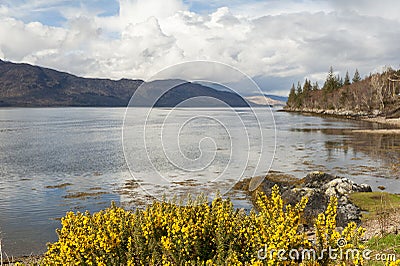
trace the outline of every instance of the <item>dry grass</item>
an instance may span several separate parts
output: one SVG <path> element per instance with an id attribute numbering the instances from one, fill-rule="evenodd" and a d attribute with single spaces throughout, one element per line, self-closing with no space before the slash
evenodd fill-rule
<path id="1" fill-rule="evenodd" d="M 400 229 L 400 195 L 383 192 L 361 192 L 359 193 L 354 193 L 350 195 L 350 200 L 364 212 L 362 217 L 363 225 L 366 229 L 365 237 L 368 239 L 375 237 L 383 237 L 389 234 L 398 234 Z"/>

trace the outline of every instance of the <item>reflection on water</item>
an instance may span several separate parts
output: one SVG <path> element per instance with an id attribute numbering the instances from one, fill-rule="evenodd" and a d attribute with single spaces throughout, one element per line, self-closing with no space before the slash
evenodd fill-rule
<path id="1" fill-rule="evenodd" d="M 148 180 L 145 173 L 131 177 L 124 159 L 121 136 L 121 129 L 125 108 L 42 108 L 30 109 L 17 108 L 13 109 L 0 109 L 0 235 L 3 240 L 3 250 L 10 255 L 18 255 L 44 252 L 46 242 L 56 240 L 55 229 L 60 226 L 59 218 L 65 215 L 66 211 L 89 210 L 93 212 L 109 206 L 112 200 L 129 208 L 140 207 L 153 199 L 141 189 L 143 185 L 153 193 L 163 194 L 166 190 L 171 188 L 178 193 L 195 193 L 199 191 L 210 193 L 233 182 L 240 177 L 235 176 L 204 191 L 204 180 L 223 171 L 220 166 L 224 164 L 229 153 L 229 143 L 224 136 L 224 130 L 204 119 L 184 129 L 182 140 L 189 159 L 195 158 L 200 154 L 198 149 L 189 145 L 193 135 L 196 136 L 196 146 L 202 136 L 211 136 L 220 141 L 217 146 L 210 145 L 215 151 L 216 164 L 204 171 L 191 174 L 174 171 L 166 165 L 161 165 L 172 182 L 156 185 Z M 310 171 L 318 170 L 346 176 L 356 181 L 370 184 L 374 188 L 383 184 L 390 192 L 400 192 L 399 165 L 400 135 L 387 135 L 352 133 L 351 130 L 378 128 L 383 126 L 362 122 L 320 117 L 316 117 L 280 112 L 274 112 L 276 124 L 276 151 L 271 169 L 280 171 L 302 177 Z M 249 208 L 250 204 L 242 194 L 235 194 L 233 200 L 237 207 Z M 162 116 L 169 109 L 159 109 L 149 125 L 154 128 L 159 127 Z M 172 125 L 192 111 L 198 116 L 200 110 L 193 111 L 187 109 L 176 112 L 177 119 L 167 120 L 168 125 Z M 222 119 L 229 119 L 229 115 L 224 111 L 202 110 Z M 249 130 L 251 143 L 259 143 L 260 136 Z M 265 172 L 270 166 L 265 162 L 258 170 L 258 174 Z M 262 129 L 264 134 L 271 134 L 272 127 L 268 126 Z M 267 137 L 266 147 L 273 147 L 274 143 Z M 240 115 L 244 117 L 248 116 L 248 111 L 240 109 Z M 247 170 L 257 169 L 254 163 L 250 163 Z M 154 140 L 148 143 L 157 148 L 158 143 Z M 153 149 L 153 157 L 158 158 L 157 149 Z M 173 147 L 168 152 L 176 152 Z M 255 148 L 254 153 L 261 152 Z M 255 157 L 259 154 L 250 154 Z M 141 159 L 139 155 L 138 165 Z"/>
<path id="2" fill-rule="evenodd" d="M 370 157 L 377 161 L 382 161 L 384 166 L 385 166 L 386 170 L 382 177 L 395 178 L 397 179 L 400 178 L 400 134 L 377 134 L 359 133 L 355 133 L 354 132 L 355 136 L 353 141 L 346 140 L 344 144 L 351 147 L 356 152 L 361 152 L 366 154 Z"/>
<path id="3" fill-rule="evenodd" d="M 360 121 L 346 120 L 336 118 L 307 116 L 298 114 L 277 112 L 275 118 L 278 124 L 278 153 L 274 162 L 273 168 L 284 172 L 293 174 L 298 177 L 302 177 L 308 171 L 316 170 L 329 172 L 337 175 L 346 176 L 357 182 L 368 183 L 374 189 L 381 185 L 385 186 L 388 192 L 400 193 L 400 182 L 396 179 L 400 178 L 399 163 L 400 136 L 396 134 L 375 134 L 352 132 L 360 129 L 381 129 L 387 126 Z M 286 149 L 289 144 L 292 148 L 290 152 Z"/>
<path id="4" fill-rule="evenodd" d="M 352 161 L 357 161 L 352 168 L 344 167 L 339 165 L 334 168 L 338 174 L 359 176 L 366 175 L 371 175 L 384 178 L 397 179 L 400 177 L 400 135 L 382 131 L 378 131 L 382 133 L 372 133 L 367 130 L 360 132 L 354 126 L 346 128 L 292 128 L 291 131 L 296 132 L 317 133 L 319 132 L 325 135 L 330 135 L 335 137 L 331 140 L 327 139 L 324 143 L 324 149 L 326 152 L 328 161 L 337 160 L 337 153 L 341 154 Z M 385 128 L 387 126 L 380 124 L 374 124 L 363 122 L 356 122 L 363 128 L 373 130 Z M 375 166 L 363 163 L 366 154 L 367 158 L 376 162 Z"/>

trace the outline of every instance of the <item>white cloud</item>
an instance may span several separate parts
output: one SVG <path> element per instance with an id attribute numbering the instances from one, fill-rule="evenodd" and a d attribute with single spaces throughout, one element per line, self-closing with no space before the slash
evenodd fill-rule
<path id="1" fill-rule="evenodd" d="M 393 12 L 400 4 L 393 0 L 384 7 L 379 7 L 371 1 L 365 2 L 359 12 L 356 5 L 342 1 L 334 5 L 329 1 L 301 1 L 285 2 L 281 1 L 247 2 L 234 1 L 231 7 L 221 7 L 209 13 L 198 13 L 191 10 L 179 0 L 120 0 L 120 14 L 105 17 L 99 15 L 100 11 L 83 6 L 76 6 L 58 11 L 68 19 L 63 27 L 51 27 L 38 22 L 25 23 L 15 15 L 16 8 L 9 2 L 7 6 L 0 6 L 0 57 L 15 61 L 22 61 L 54 68 L 87 77 L 128 78 L 147 78 L 167 66 L 189 60 L 206 60 L 219 61 L 236 67 L 261 81 L 262 88 L 288 90 L 292 82 L 308 77 L 314 77 L 321 80 L 322 73 L 326 73 L 331 65 L 343 75 L 347 69 L 352 73 L 356 67 L 365 75 L 379 66 L 390 65 L 397 67 L 399 63 L 398 44 L 400 40 L 400 24 Z M 53 9 L 46 0 L 38 0 L 31 2 L 30 7 Z M 62 5 L 64 1 L 57 1 L 56 6 Z M 214 1 L 214 5 L 218 7 L 218 1 Z"/>
<path id="2" fill-rule="evenodd" d="M 334 9 L 330 3 L 330 1 L 320 0 L 305 0 L 301 1 L 295 0 L 282 1 L 278 0 L 270 0 L 266 1 L 258 1 L 240 2 L 232 7 L 232 11 L 234 14 L 252 18 L 263 17 L 261 16 L 271 15 L 275 16 L 285 14 L 307 12 L 312 13 L 321 12 L 330 12 L 334 10 Z"/>
<path id="3" fill-rule="evenodd" d="M 26 24 L 12 18 L 7 18 L 3 19 L 0 19 L 0 48 L 8 59 L 19 61 L 23 59 L 24 57 L 42 50 L 59 47 L 61 45 L 65 38 L 67 31 L 63 29 L 45 26 L 37 22 L 33 22 Z"/>
<path id="4" fill-rule="evenodd" d="M 9 11 L 8 7 L 4 5 L 0 5 L 0 16 L 7 16 L 9 15 Z"/>
<path id="5" fill-rule="evenodd" d="M 356 1 L 340 0 L 332 1 L 330 3 L 334 9 L 340 11 L 344 12 L 348 11 L 357 13 L 361 15 L 381 17 L 387 19 L 400 21 L 399 12 L 400 10 L 398 1 L 388 0 L 373 1 L 369 0 L 360 0 Z"/>
<path id="6" fill-rule="evenodd" d="M 157 0 L 120 0 L 120 19 L 126 24 L 132 23 L 133 24 L 145 21 L 150 17 L 155 17 L 159 19 L 163 19 L 169 17 L 173 15 L 177 12 L 186 9 L 180 0 L 165 0 L 161 1 Z"/>

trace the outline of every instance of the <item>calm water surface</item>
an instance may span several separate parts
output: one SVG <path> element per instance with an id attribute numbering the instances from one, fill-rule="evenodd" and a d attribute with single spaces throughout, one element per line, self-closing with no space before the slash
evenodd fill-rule
<path id="1" fill-rule="evenodd" d="M 227 137 L 227 129 L 214 121 L 234 121 L 232 110 L 212 109 L 175 110 L 174 115 L 165 120 L 165 114 L 171 111 L 167 109 L 158 109 L 148 121 L 149 132 L 155 132 L 146 139 L 146 150 L 128 150 L 136 147 L 134 141 L 124 152 L 144 155 L 134 157 L 132 164 L 145 166 L 149 157 L 159 173 L 166 178 L 165 183 L 152 180 L 147 168 L 136 167 L 132 176 L 125 161 L 121 135 L 125 108 L 15 108 L 0 110 L 0 236 L 3 240 L 3 249 L 10 257 L 44 252 L 46 242 L 57 240 L 55 231 L 60 225 L 59 219 L 68 211 L 96 211 L 108 207 L 113 200 L 127 208 L 140 207 L 151 200 L 150 194 L 160 195 L 170 190 L 178 194 L 203 192 L 209 194 L 227 189 L 242 176 L 265 173 L 270 167 L 269 160 L 273 158 L 271 169 L 293 174 L 299 178 L 311 171 L 318 170 L 348 177 L 353 180 L 370 184 L 374 189 L 383 184 L 391 192 L 400 192 L 399 169 L 400 135 L 352 134 L 351 129 L 366 129 L 382 127 L 374 124 L 330 118 L 316 117 L 273 111 L 276 126 L 276 151 L 274 155 L 275 139 L 275 129 L 268 115 L 261 131 L 264 137 L 257 133 L 257 125 L 248 130 L 249 143 L 242 147 L 236 137 L 240 138 L 241 127 L 238 123 Z M 177 166 L 189 158 L 193 162 L 200 157 L 212 163 L 200 171 L 184 171 Z M 176 132 L 166 131 L 167 139 L 163 139 L 163 148 L 160 148 L 158 130 L 162 126 L 181 129 L 180 148 L 174 147 L 172 137 Z M 247 151 L 249 160 L 242 172 L 234 169 L 236 164 L 239 168 L 241 157 L 235 157 L 230 150 L 233 142 L 239 149 L 249 147 Z M 173 126 L 180 121 L 178 117 L 195 117 L 204 114 L 217 119 L 212 120 L 201 118 L 186 127 Z M 256 161 L 261 151 L 256 148 L 262 137 L 266 150 L 270 151 L 257 168 Z M 239 192 L 234 199 L 236 207 L 251 208 L 250 204 Z M 238 108 L 239 117 L 251 123 L 250 110 Z M 214 177 L 224 174 L 229 176 L 238 171 L 243 174 L 215 181 Z M 143 130 L 143 125 L 130 123 L 130 130 Z M 143 110 L 138 107 L 137 116 L 144 116 Z M 170 161 L 163 159 L 163 155 L 171 155 Z"/>

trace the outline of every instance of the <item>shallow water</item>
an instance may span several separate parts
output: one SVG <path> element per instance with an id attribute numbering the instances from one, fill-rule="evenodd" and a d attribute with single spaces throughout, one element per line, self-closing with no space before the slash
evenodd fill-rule
<path id="1" fill-rule="evenodd" d="M 3 241 L 3 251 L 15 256 L 44 252 L 46 242 L 57 240 L 55 230 L 60 224 L 59 219 L 68 211 L 86 210 L 95 211 L 108 207 L 112 200 L 128 208 L 141 207 L 155 196 L 190 193 L 195 194 L 200 192 L 211 196 L 218 190 L 225 193 L 239 178 L 265 173 L 269 168 L 302 177 L 308 172 L 318 170 L 349 177 L 353 180 L 370 184 L 374 189 L 381 184 L 391 192 L 400 192 L 399 169 L 400 135 L 352 134 L 351 129 L 369 129 L 383 126 L 363 122 L 310 116 L 273 111 L 273 118 L 267 109 L 257 109 L 258 121 L 254 119 L 254 113 L 247 109 L 177 109 L 155 109 L 147 118 L 145 127 L 140 121 L 147 115 L 146 110 L 139 108 L 128 112 L 123 140 L 122 131 L 125 108 L 8 108 L 0 110 L 0 230 Z M 240 193 L 233 199 L 237 207 L 250 208 L 250 203 Z M 146 138 L 137 137 L 146 132 Z M 128 164 L 124 157 L 124 151 L 128 159 Z"/>

